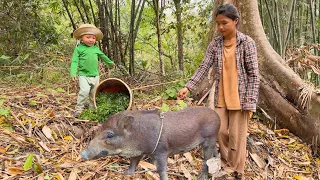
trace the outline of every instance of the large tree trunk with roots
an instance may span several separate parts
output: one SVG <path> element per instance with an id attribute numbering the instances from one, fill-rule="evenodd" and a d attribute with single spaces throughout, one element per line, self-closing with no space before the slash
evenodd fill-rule
<path id="1" fill-rule="evenodd" d="M 315 89 L 313 85 L 304 81 L 292 70 L 286 64 L 279 54 L 277 54 L 268 41 L 261 23 L 259 13 L 257 1 L 249 0 L 234 1 L 226 0 L 216 0 L 214 7 L 218 7 L 221 3 L 231 2 L 237 7 L 240 13 L 240 23 L 239 30 L 253 38 L 256 42 L 258 53 L 259 67 L 261 80 L 258 106 L 263 115 L 276 123 L 283 128 L 287 128 L 306 142 L 311 145 L 315 153 L 320 146 L 320 96 L 315 93 Z M 198 89 L 194 94 L 201 98 L 212 86 L 212 77 L 211 80 L 206 79 L 200 84 Z M 213 22 L 210 36 L 211 40 L 216 31 L 214 11 L 213 13 Z M 212 102 L 210 95 L 208 101 Z"/>

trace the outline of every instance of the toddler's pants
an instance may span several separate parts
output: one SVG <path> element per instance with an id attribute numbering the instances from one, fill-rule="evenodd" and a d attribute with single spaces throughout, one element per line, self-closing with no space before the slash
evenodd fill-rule
<path id="1" fill-rule="evenodd" d="M 99 76 L 91 77 L 83 76 L 79 76 L 79 83 L 80 89 L 77 100 L 77 104 L 75 109 L 78 111 L 82 111 L 84 109 L 88 96 L 89 98 L 89 108 L 95 109 L 94 108 L 94 94 L 95 90 L 99 84 Z"/>

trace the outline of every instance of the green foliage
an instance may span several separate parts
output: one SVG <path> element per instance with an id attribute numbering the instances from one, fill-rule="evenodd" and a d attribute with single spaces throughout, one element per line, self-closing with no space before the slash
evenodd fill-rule
<path id="1" fill-rule="evenodd" d="M 129 95 L 128 95 L 124 93 L 116 93 L 108 92 L 104 93 L 99 93 L 96 98 L 97 109 L 90 109 L 84 110 L 81 114 L 79 118 L 82 119 L 87 119 L 93 121 L 99 121 L 97 122 L 102 123 L 105 121 L 112 115 L 119 112 L 126 110 L 129 104 L 130 99 Z"/>
<path id="2" fill-rule="evenodd" d="M 165 112 L 170 111 L 170 109 L 169 105 L 165 104 L 167 103 L 162 103 L 162 105 L 160 109 L 160 111 Z"/>
<path id="3" fill-rule="evenodd" d="M 3 102 L 4 104 L 4 101 L 2 97 L 0 99 L 0 117 L 3 116 L 6 118 L 9 118 L 10 116 L 10 107 L 8 107 L 4 106 Z"/>
<path id="4" fill-rule="evenodd" d="M 29 100 L 29 105 L 32 106 L 37 106 L 37 102 L 36 102 L 32 100 L 30 102 Z"/>
<path id="5" fill-rule="evenodd" d="M 187 107 L 188 106 L 187 103 L 186 104 L 183 100 L 179 100 L 178 99 L 177 104 L 173 110 L 176 111 L 181 110 Z"/>
<path id="6" fill-rule="evenodd" d="M 166 103 L 162 103 L 162 105 L 160 109 L 161 112 L 176 111 L 178 111 L 183 109 L 187 107 L 188 107 L 187 103 L 186 103 L 182 100 L 178 100 L 175 105 L 171 107 L 167 104 Z"/>
<path id="7" fill-rule="evenodd" d="M 29 154 L 27 157 L 25 162 L 23 166 L 24 171 L 26 171 L 30 169 L 31 169 L 33 161 L 34 154 L 33 156 L 33 154 Z"/>
<path id="8" fill-rule="evenodd" d="M 11 57 L 10 56 L 2 55 L 0 57 L 0 64 L 1 66 L 6 65 L 8 65 L 10 61 Z"/>
<path id="9" fill-rule="evenodd" d="M 38 46 L 46 45 L 58 42 L 59 36 L 57 32 L 55 27 L 55 23 L 61 19 L 58 14 L 53 13 L 48 7 L 48 2 L 39 0 L 35 0 L 31 1 L 27 0 L 13 0 L 11 1 L 5 1 L 1 3 L 0 9 L 1 13 L 0 18 L 3 21 L 0 24 L 0 28 L 2 36 L 0 36 L 0 54 L 6 54 L 14 58 L 19 54 L 26 51 L 28 48 Z"/>
<path id="10" fill-rule="evenodd" d="M 181 81 L 173 85 L 168 87 L 162 95 L 163 98 L 168 100 L 172 100 L 177 98 L 177 94 L 180 89 L 183 88 L 186 82 L 185 81 Z"/>
<path id="11" fill-rule="evenodd" d="M 33 166 L 34 171 L 38 174 L 40 174 L 44 171 L 43 170 L 40 164 L 39 163 L 35 163 Z"/>

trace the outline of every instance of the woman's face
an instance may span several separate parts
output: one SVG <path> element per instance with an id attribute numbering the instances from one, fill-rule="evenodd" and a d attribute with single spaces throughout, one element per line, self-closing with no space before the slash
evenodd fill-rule
<path id="1" fill-rule="evenodd" d="M 218 30 L 221 34 L 223 37 L 228 36 L 236 32 L 236 26 L 238 22 L 238 19 L 234 20 L 231 19 L 222 14 L 218 14 L 220 15 L 217 15 L 216 20 Z"/>

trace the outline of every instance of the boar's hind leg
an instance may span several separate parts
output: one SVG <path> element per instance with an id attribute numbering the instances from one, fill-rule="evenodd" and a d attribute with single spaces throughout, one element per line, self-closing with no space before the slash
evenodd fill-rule
<path id="1" fill-rule="evenodd" d="M 130 158 L 130 166 L 128 170 L 124 172 L 126 173 L 123 174 L 128 175 L 133 175 L 136 168 L 139 162 L 142 157 L 142 155 L 140 156 Z"/>
<path id="2" fill-rule="evenodd" d="M 159 154 L 154 156 L 156 162 L 157 172 L 159 173 L 160 179 L 161 180 L 168 180 L 167 169 L 167 161 L 168 155 L 166 154 Z"/>
<path id="3" fill-rule="evenodd" d="M 200 180 L 207 180 L 209 179 L 208 174 L 208 167 L 206 163 L 207 161 L 208 160 L 213 157 L 217 157 L 218 153 L 216 147 L 216 138 L 207 138 L 207 139 L 203 144 L 204 157 L 204 161 L 202 167 L 202 171 L 199 177 Z"/>

